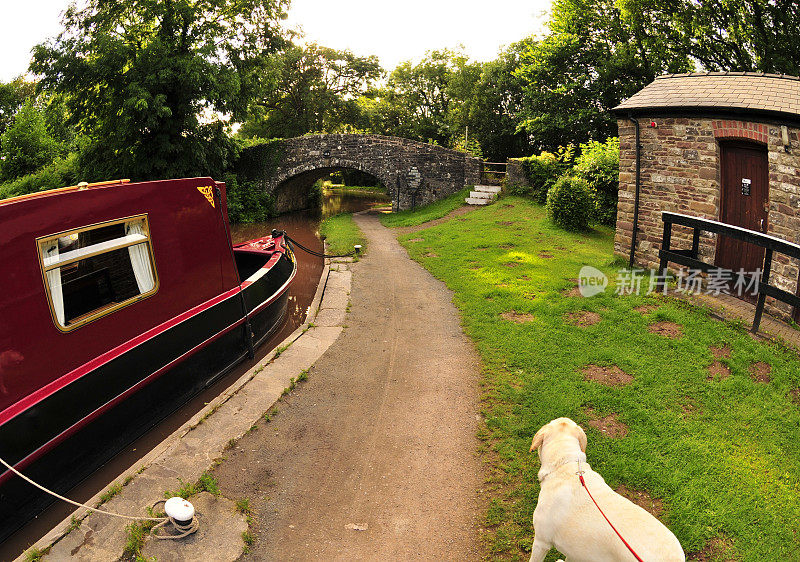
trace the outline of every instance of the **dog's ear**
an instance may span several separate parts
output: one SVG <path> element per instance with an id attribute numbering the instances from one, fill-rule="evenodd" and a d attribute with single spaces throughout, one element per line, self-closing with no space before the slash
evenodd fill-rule
<path id="1" fill-rule="evenodd" d="M 530 450 L 532 452 L 539 449 L 542 445 L 543 441 L 546 431 L 547 426 L 543 426 L 534 436 Z"/>
<path id="2" fill-rule="evenodd" d="M 587 446 L 587 437 L 583 429 L 579 426 L 577 426 L 578 432 L 578 438 L 581 451 L 585 453 Z"/>

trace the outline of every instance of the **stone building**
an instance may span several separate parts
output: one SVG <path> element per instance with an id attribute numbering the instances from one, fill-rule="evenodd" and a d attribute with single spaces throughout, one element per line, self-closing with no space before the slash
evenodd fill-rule
<path id="1" fill-rule="evenodd" d="M 636 264 L 648 268 L 657 266 L 663 227 L 660 211 L 670 211 L 716 220 L 763 232 L 798 244 L 800 240 L 800 78 L 759 73 L 711 72 L 661 76 L 613 110 L 618 119 L 620 143 L 620 177 L 615 252 L 626 257 L 634 255 Z M 741 243 L 704 233 L 700 246 L 701 260 L 734 270 L 754 271 L 764 251 L 741 247 Z M 769 282 L 797 295 L 799 264 L 776 253 Z M 638 209 L 638 232 L 633 237 L 636 183 L 636 121 L 640 136 L 640 193 Z M 691 230 L 674 227 L 672 247 L 691 247 Z M 778 312 L 790 313 L 791 309 L 782 303 L 777 303 Z"/>

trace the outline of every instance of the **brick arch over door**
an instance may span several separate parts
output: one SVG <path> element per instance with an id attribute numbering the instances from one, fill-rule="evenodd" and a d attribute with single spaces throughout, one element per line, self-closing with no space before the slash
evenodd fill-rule
<path id="1" fill-rule="evenodd" d="M 311 135 L 283 140 L 275 150 L 275 159 L 265 158 L 262 171 L 250 170 L 244 175 L 259 182 L 266 191 L 278 198 L 277 209 L 282 212 L 301 208 L 307 202 L 303 198 L 303 190 L 309 189 L 308 180 L 328 170 L 349 169 L 359 170 L 374 176 L 384 184 L 392 199 L 393 209 L 400 210 L 410 208 L 413 199 L 419 205 L 426 204 L 447 196 L 469 185 L 476 185 L 480 180 L 481 161 L 467 154 L 439 146 L 401 138 L 376 135 L 336 134 Z M 248 162 L 259 161 L 259 145 L 246 149 L 242 154 Z"/>

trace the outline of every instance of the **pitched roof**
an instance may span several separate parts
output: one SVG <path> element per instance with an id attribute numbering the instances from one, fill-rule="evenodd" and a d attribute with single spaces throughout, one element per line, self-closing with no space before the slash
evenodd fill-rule
<path id="1" fill-rule="evenodd" d="M 796 118 L 800 115 L 800 78 L 786 75 L 745 72 L 705 72 L 701 73 L 673 74 L 660 76 L 640 91 L 611 110 L 616 113 L 639 112 L 643 110 L 674 110 L 683 109 L 694 110 L 703 109 L 724 112 L 774 114 Z"/>

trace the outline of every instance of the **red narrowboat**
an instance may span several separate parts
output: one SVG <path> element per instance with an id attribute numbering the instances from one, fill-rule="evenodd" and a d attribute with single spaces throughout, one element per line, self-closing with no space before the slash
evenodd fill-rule
<path id="1" fill-rule="evenodd" d="M 130 183 L 125 180 L 75 186 L 0 201 L 0 235 L 3 269 L 0 302 L 0 457 L 25 474 L 60 492 L 68 489 L 181 404 L 242 361 L 280 325 L 285 315 L 289 286 L 298 270 L 290 244 L 281 233 L 233 246 L 230 237 L 224 184 L 205 178 Z M 34 511 L 48 503 L 34 488 L 0 466 L 0 542 Z"/>

